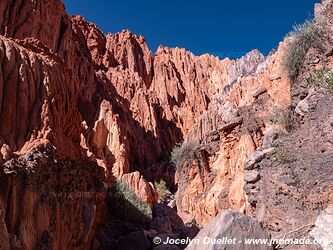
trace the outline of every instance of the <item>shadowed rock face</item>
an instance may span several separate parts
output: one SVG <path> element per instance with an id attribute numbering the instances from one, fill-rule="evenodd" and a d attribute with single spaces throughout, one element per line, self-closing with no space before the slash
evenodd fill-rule
<path id="1" fill-rule="evenodd" d="M 1 33 L 6 36 L 20 39 L 24 39 L 30 37 L 34 37 L 40 41 L 55 52 L 59 51 L 62 45 L 65 46 L 63 42 L 64 37 L 69 24 L 69 19 L 65 12 L 64 5 L 59 0 L 43 1 L 23 1 L 2 1 L 0 6 L 1 16 L 0 21 Z"/>
<path id="2" fill-rule="evenodd" d="M 328 191 L 332 181 L 327 177 L 330 156 L 329 135 L 331 98 L 304 84 L 307 72 L 322 66 L 333 68 L 331 54 L 311 50 L 307 56 L 308 62 L 314 54 L 319 57 L 319 61 L 304 67 L 296 84 L 291 86 L 283 67 L 283 61 L 290 39 L 281 42 L 277 50 L 266 58 L 256 49 L 238 60 L 220 59 L 210 55 L 197 56 L 183 49 L 160 46 L 154 56 L 148 48 L 144 38 L 125 30 L 119 33 L 105 35 L 93 24 L 78 16 L 67 16 L 62 2 L 58 0 L 13 1 L 3 0 L 0 4 L 0 148 L 1 177 L 0 238 L 6 248 L 31 249 L 47 246 L 54 250 L 63 242 L 69 248 L 97 248 L 99 239 L 92 241 L 97 225 L 105 214 L 103 210 L 105 190 L 116 178 L 124 182 L 143 200 L 152 206 L 159 200 L 152 181 L 164 179 L 172 189 L 178 189 L 175 202 L 177 213 L 187 224 L 205 226 L 221 211 L 229 209 L 255 216 L 273 232 L 287 231 L 305 222 L 313 222 L 317 214 L 310 209 L 323 209 L 333 200 Z M 194 161 L 183 171 L 177 172 L 167 158 L 175 144 L 185 140 L 195 141 L 201 145 L 201 158 Z M 278 164 L 272 164 L 276 153 L 274 141 L 286 137 L 284 147 L 299 145 L 300 137 L 308 137 L 309 145 L 306 149 L 297 149 L 295 168 L 300 170 L 296 173 Z M 312 147 L 317 147 L 313 154 L 307 153 L 306 163 L 315 163 L 314 176 L 323 180 L 320 185 L 326 197 L 319 197 L 318 192 L 310 192 L 314 206 L 308 204 L 306 214 L 297 209 L 307 200 L 301 194 L 314 178 L 309 170 L 301 172 L 302 155 Z M 187 234 L 180 219 L 173 213 L 171 219 L 164 208 L 154 228 L 166 217 L 168 233 L 173 232 L 174 222 L 184 238 Z M 332 1 L 325 1 L 316 7 L 316 19 L 327 18 L 328 28 L 332 28 Z M 285 124 L 276 123 L 286 112 L 296 116 L 295 120 L 301 124 L 298 131 L 287 134 Z M 290 214 L 303 213 L 302 219 L 292 221 Z M 84 198 L 68 198 L 73 192 L 75 196 L 84 191 Z M 48 205 L 44 205 L 44 196 L 52 198 Z M 318 157 L 322 149 L 328 154 L 322 158 Z M 19 208 L 19 200 L 25 201 L 23 209 Z M 321 138 L 322 145 L 316 144 L 316 138 Z M 313 129 L 324 125 L 320 132 Z M 282 199 L 280 193 L 289 194 Z M 295 178 L 301 180 L 296 182 L 289 179 Z M 159 232 L 150 232 L 149 237 Z M 46 153 L 53 147 L 52 153 Z M 309 183 L 301 182 L 309 179 Z"/>
<path id="3" fill-rule="evenodd" d="M 76 248 L 89 249 L 97 225 L 102 222 L 105 211 L 104 201 L 106 194 L 106 189 L 102 169 L 92 162 L 86 162 L 78 165 L 74 160 L 65 159 L 59 160 L 55 152 L 55 148 L 41 148 L 36 148 L 20 157 L 8 161 L 4 164 L 0 174 L 1 185 L 0 190 L 1 229 L 0 234 L 2 238 L 1 249 L 72 249 Z M 2 247 L 7 245 L 11 248 Z"/>

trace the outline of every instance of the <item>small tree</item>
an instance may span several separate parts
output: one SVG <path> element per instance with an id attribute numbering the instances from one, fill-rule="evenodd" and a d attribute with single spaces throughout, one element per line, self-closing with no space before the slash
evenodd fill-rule
<path id="1" fill-rule="evenodd" d="M 156 191 L 157 191 L 159 198 L 162 202 L 164 200 L 168 197 L 167 196 L 171 194 L 169 190 L 168 191 L 166 183 L 162 178 L 159 182 L 155 182 Z"/>

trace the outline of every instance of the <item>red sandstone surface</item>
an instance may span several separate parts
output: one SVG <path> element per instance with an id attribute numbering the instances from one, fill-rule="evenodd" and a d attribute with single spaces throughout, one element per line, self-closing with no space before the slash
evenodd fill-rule
<path id="1" fill-rule="evenodd" d="M 297 84 L 291 84 L 282 63 L 291 38 L 281 42 L 277 50 L 266 58 L 256 49 L 238 60 L 220 59 L 208 54 L 199 56 L 180 48 L 159 47 L 155 55 L 150 51 L 143 36 L 137 36 L 126 30 L 115 34 L 103 34 L 97 27 L 80 16 L 67 16 L 63 2 L 58 0 L 14 1 L 2 0 L 0 6 L 0 249 L 104 249 L 113 245 L 113 232 L 106 227 L 116 224 L 108 209 L 108 190 L 117 180 L 125 183 L 134 194 L 151 207 L 156 206 L 150 226 L 130 233 L 115 243 L 119 247 L 136 240 L 148 248 L 153 235 L 175 234 L 179 237 L 196 236 L 193 229 L 215 224 L 214 218 L 220 213 L 230 209 L 256 218 L 273 235 L 283 234 L 306 223 L 314 223 L 319 211 L 323 211 L 332 201 L 332 166 L 329 160 L 333 150 L 329 141 L 331 112 L 327 107 L 333 104 L 332 97 L 303 84 L 306 72 L 324 66 L 332 69 L 333 59 L 329 54 L 310 50 Z M 201 147 L 200 156 L 180 172 L 168 160 L 173 147 L 184 140 L 197 142 Z M 282 138 L 282 145 L 289 150 L 298 145 L 293 163 L 286 166 L 276 163 L 274 157 L 276 137 Z M 295 132 L 287 131 L 285 124 L 278 124 L 271 119 L 280 110 L 292 112 L 299 127 Z M 167 188 L 174 193 L 170 198 L 173 209 L 155 205 L 160 201 L 156 182 L 165 179 Z M 326 17 L 332 30 L 333 17 L 331 0 L 316 5 L 316 18 Z M 306 105 L 311 110 L 302 119 L 297 111 Z M 300 157 L 314 146 L 326 154 L 315 151 L 305 157 Z M 267 235 L 251 218 L 250 222 L 258 227 L 256 232 Z M 298 142 L 305 136 L 308 144 Z M 313 64 L 313 54 L 320 58 Z M 208 234 L 207 229 L 198 235 Z M 247 222 L 248 218 L 236 217 Z M 307 170 L 298 169 L 305 165 Z M 321 132 L 315 129 L 322 126 Z"/>

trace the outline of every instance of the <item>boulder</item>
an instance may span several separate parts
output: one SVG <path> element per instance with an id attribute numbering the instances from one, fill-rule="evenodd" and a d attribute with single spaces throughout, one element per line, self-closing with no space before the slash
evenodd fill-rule
<path id="1" fill-rule="evenodd" d="M 298 115 L 303 116 L 307 113 L 309 112 L 309 105 L 307 100 L 306 99 L 302 99 L 304 100 L 299 101 L 295 109 L 295 111 Z"/>
<path id="2" fill-rule="evenodd" d="M 219 131 L 225 131 L 231 129 L 232 129 L 237 126 L 241 124 L 242 124 L 243 120 L 242 117 L 235 117 L 237 118 L 233 118 L 229 123 L 222 125 L 219 129 Z"/>
<path id="3" fill-rule="evenodd" d="M 176 199 L 171 199 L 173 200 L 169 201 L 168 206 L 172 208 L 175 208 L 176 206 Z"/>
<path id="4" fill-rule="evenodd" d="M 251 170 L 253 169 L 255 164 L 261 161 L 265 158 L 265 156 L 273 153 L 274 152 L 274 148 L 273 147 L 260 151 L 259 150 L 255 151 L 245 159 L 244 168 L 246 170 Z"/>
<path id="5" fill-rule="evenodd" d="M 260 162 L 263 158 L 264 160 L 264 154 L 260 151 L 256 151 L 250 155 L 245 161 L 244 168 L 245 170 L 249 170 L 253 169 L 253 168 L 255 164 L 255 163 Z"/>
<path id="6" fill-rule="evenodd" d="M 313 230 L 309 233 L 313 238 L 319 242 L 321 242 L 321 247 L 325 250 L 329 250 L 333 249 L 333 204 L 331 204 L 323 211 L 321 213 L 317 219 L 315 223 L 315 226 Z"/>
<path id="7" fill-rule="evenodd" d="M 258 98 L 258 97 L 266 92 L 267 92 L 267 88 L 263 86 L 260 87 L 250 94 L 256 99 Z"/>
<path id="8" fill-rule="evenodd" d="M 254 167 L 255 163 L 257 163 L 264 159 L 265 155 L 262 151 L 257 151 L 253 152 L 250 156 L 246 158 L 244 166 L 245 171 L 246 170 L 252 170 Z"/>
<path id="9" fill-rule="evenodd" d="M 264 148 L 271 147 L 276 139 L 278 139 L 279 135 L 279 130 L 275 128 L 271 128 L 273 129 L 270 129 L 264 134 L 263 139 L 263 146 Z"/>
<path id="10" fill-rule="evenodd" d="M 246 181 L 248 183 L 255 183 L 260 180 L 260 176 L 259 171 L 255 170 L 249 170 L 251 171 L 246 171 L 244 175 L 244 181 Z"/>
<path id="11" fill-rule="evenodd" d="M 194 238 L 191 244 L 185 249 L 190 250 L 217 250 L 221 249 L 226 250 L 238 249 L 247 250 L 264 250 L 273 249 L 272 247 L 264 244 L 245 244 L 245 240 L 252 239 L 263 239 L 270 240 L 270 236 L 268 232 L 262 228 L 260 224 L 257 220 L 253 218 L 237 212 L 231 211 L 226 211 L 221 213 L 215 218 L 205 227 L 200 231 L 198 235 Z M 214 240 L 216 242 L 217 240 L 221 240 L 221 244 L 213 244 Z M 208 240 L 211 244 L 207 244 Z"/>
<path id="12" fill-rule="evenodd" d="M 179 238 L 184 238 L 189 237 L 193 238 L 199 231 L 196 226 L 186 227 L 182 219 L 178 216 L 175 210 L 164 204 L 160 203 L 155 205 L 153 211 L 153 219 L 150 225 L 149 229 L 157 231 L 160 234 L 166 234 L 173 235 Z"/>

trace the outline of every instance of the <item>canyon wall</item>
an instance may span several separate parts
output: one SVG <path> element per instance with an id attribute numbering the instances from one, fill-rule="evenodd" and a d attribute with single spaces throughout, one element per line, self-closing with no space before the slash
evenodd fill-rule
<path id="1" fill-rule="evenodd" d="M 282 176 L 274 177 L 272 170 L 258 166 L 261 161 L 269 166 L 277 147 L 274 143 L 277 137 L 287 136 L 290 131 L 289 116 L 296 116 L 295 120 L 302 120 L 295 114 L 299 102 L 308 96 L 311 87 L 299 82 L 300 87 L 291 84 L 283 66 L 286 51 L 292 38 L 287 38 L 265 58 L 258 50 L 254 50 L 238 60 L 220 59 L 209 54 L 198 56 L 184 49 L 160 46 L 154 56 L 149 49 L 143 36 L 137 36 L 126 30 L 115 34 L 104 35 L 97 26 L 78 16 L 67 16 L 63 2 L 58 0 L 16 1 L 5 0 L 0 3 L 0 156 L 1 169 L 0 210 L 2 248 L 32 249 L 44 245 L 52 249 L 59 249 L 61 244 L 69 249 L 86 249 L 98 245 L 94 239 L 96 229 L 106 216 L 105 201 L 107 190 L 117 179 L 127 184 L 132 191 L 151 206 L 159 201 L 153 182 L 164 178 L 169 189 L 176 190 L 175 202 L 178 215 L 189 225 L 202 226 L 207 224 L 220 212 L 231 209 L 254 216 L 279 233 L 282 229 L 273 225 L 286 216 L 284 202 L 279 204 L 278 217 L 271 216 L 268 210 L 274 202 L 264 203 L 268 195 L 265 188 L 273 182 L 280 183 L 273 188 L 285 185 Z M 180 171 L 169 160 L 173 146 L 186 140 L 200 144 L 200 157 Z M 322 5 L 316 5 L 316 16 L 327 18 L 332 23 L 331 2 L 326 0 Z M 314 64 L 308 54 L 309 67 L 302 72 L 305 79 L 306 70 L 323 65 L 331 67 L 331 57 L 327 54 Z M 326 199 L 321 201 L 325 206 L 332 200 L 328 193 Z M 290 223 L 284 228 L 290 228 L 300 223 Z M 324 173 L 318 169 L 318 175 Z"/>
<path id="2" fill-rule="evenodd" d="M 243 75 L 224 87 L 223 91 L 215 95 L 206 111 L 202 113 L 198 122 L 191 128 L 186 136 L 187 140 L 196 141 L 202 145 L 209 155 L 207 166 L 202 174 L 197 164 L 179 174 L 180 185 L 177 202 L 178 213 L 186 220 L 194 220 L 201 225 L 205 225 L 221 211 L 228 209 L 250 213 L 246 194 L 243 189 L 245 183 L 244 176 L 244 162 L 256 149 L 262 147 L 262 138 L 277 126 L 270 121 L 270 114 L 279 109 L 287 109 L 291 101 L 289 80 L 284 74 L 281 60 L 285 44 L 281 43 L 279 49 L 264 60 L 254 60 L 262 57 L 257 51 L 251 52 L 245 57 L 236 62 L 236 66 L 241 65 L 246 69 L 253 67 Z"/>

